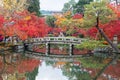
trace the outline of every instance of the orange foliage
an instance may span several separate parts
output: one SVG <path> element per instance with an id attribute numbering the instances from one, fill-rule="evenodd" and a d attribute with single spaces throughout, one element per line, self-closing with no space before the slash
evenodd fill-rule
<path id="1" fill-rule="evenodd" d="M 67 11 L 67 12 L 62 15 L 63 14 L 59 15 L 54 15 L 57 20 L 55 21 L 55 25 L 62 29 L 63 33 L 64 32 L 68 31 L 66 30 L 73 31 L 75 27 L 77 27 L 81 26 L 81 25 L 83 21 L 82 15 L 80 14 L 75 14 L 72 18 L 72 15 L 70 11 Z"/>
<path id="2" fill-rule="evenodd" d="M 56 62 L 54 67 L 57 67 L 62 66 L 66 64 L 66 62 L 58 61 L 60 62 Z"/>
<path id="3" fill-rule="evenodd" d="M 41 63 L 40 62 L 39 60 L 31 59 L 26 59 L 28 60 L 24 60 L 20 63 L 22 64 L 18 64 L 20 65 L 17 67 L 18 72 L 21 73 L 29 72 L 33 71 L 36 67 L 39 67 L 37 66 Z"/>
<path id="4" fill-rule="evenodd" d="M 42 18 L 40 18 L 36 16 L 33 14 L 28 14 L 26 11 L 25 16 L 23 13 L 23 16 L 24 18 L 17 21 L 16 20 L 16 24 L 13 26 L 16 26 L 18 30 L 19 30 L 25 33 L 30 37 L 41 37 L 45 36 L 48 32 L 49 28 L 45 23 L 45 20 Z"/>
<path id="5" fill-rule="evenodd" d="M 106 69 L 105 73 L 110 75 L 115 78 L 116 77 L 120 79 L 120 62 L 118 61 L 116 65 L 111 65 Z"/>
<path id="6" fill-rule="evenodd" d="M 4 62 L 3 64 L 0 60 L 0 65 L 1 63 L 0 68 L 1 68 L 0 71 L 5 67 L 6 71 L 6 73 L 11 74 L 15 73 L 16 72 L 21 73 L 32 72 L 35 68 L 39 66 L 41 62 L 39 61 L 41 60 L 29 59 L 25 59 L 27 60 L 23 60 L 20 62 L 21 61 L 16 61 L 15 65 L 16 63 L 15 67 L 14 65 L 8 65 L 4 66 Z"/>
<path id="7" fill-rule="evenodd" d="M 24 11 L 20 13 L 14 13 L 15 16 L 11 17 L 11 19 L 7 20 L 4 21 L 4 17 L 3 19 L 0 15 L 0 27 L 1 25 L 0 34 L 2 34 L 4 36 L 17 36 L 21 39 L 24 40 L 28 38 L 29 37 L 42 37 L 46 36 L 49 30 L 49 28 L 45 23 L 45 19 L 43 18 L 38 17 L 33 14 L 32 14 L 27 11 Z M 5 22 L 4 26 L 3 23 L 3 22 Z"/>
<path id="8" fill-rule="evenodd" d="M 68 11 L 63 14 L 64 16 L 68 16 L 72 15 L 71 11 Z"/>
<path id="9" fill-rule="evenodd" d="M 106 41 L 104 41 L 103 44 L 108 45 L 108 42 Z"/>
<path id="10" fill-rule="evenodd" d="M 116 5 L 108 4 L 108 7 L 114 11 L 119 18 L 120 16 L 120 5 Z"/>

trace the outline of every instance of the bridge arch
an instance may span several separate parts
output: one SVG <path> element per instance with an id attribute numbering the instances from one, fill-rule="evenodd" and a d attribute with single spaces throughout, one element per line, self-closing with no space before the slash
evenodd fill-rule
<path id="1" fill-rule="evenodd" d="M 29 46 L 28 47 L 32 45 L 45 44 L 46 50 L 45 54 L 48 55 L 50 55 L 50 50 L 51 44 L 68 44 L 69 46 L 69 53 L 68 51 L 69 56 L 72 56 L 73 54 L 74 45 L 80 44 L 87 39 L 80 38 L 66 37 L 44 37 L 42 38 L 32 38 L 25 41 L 25 44 Z M 28 49 L 29 51 L 29 48 Z"/>

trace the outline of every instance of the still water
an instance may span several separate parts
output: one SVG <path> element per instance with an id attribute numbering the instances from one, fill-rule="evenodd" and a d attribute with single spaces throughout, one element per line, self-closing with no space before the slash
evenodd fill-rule
<path id="1" fill-rule="evenodd" d="M 2 55 L 0 57 L 0 80 L 93 80 L 93 78 L 97 75 L 100 70 L 99 66 L 100 66 L 101 63 L 93 64 L 89 64 L 90 62 L 86 63 L 88 64 L 83 64 L 87 62 L 88 61 L 83 60 L 83 62 L 81 62 L 81 59 L 76 58 L 78 59 L 73 58 L 69 59 L 61 58 L 56 58 L 40 57 L 36 56 L 36 58 L 31 56 L 28 55 L 30 54 L 24 53 L 18 53 L 7 51 L 6 51 L 4 55 L 1 53 Z M 115 65 L 110 66 L 112 67 L 108 67 L 108 70 L 104 71 L 102 74 L 97 80 L 119 80 L 120 78 L 120 62 L 119 62 Z M 91 59 L 89 58 L 85 59 L 88 60 Z M 92 67 L 93 65 L 97 67 Z"/>

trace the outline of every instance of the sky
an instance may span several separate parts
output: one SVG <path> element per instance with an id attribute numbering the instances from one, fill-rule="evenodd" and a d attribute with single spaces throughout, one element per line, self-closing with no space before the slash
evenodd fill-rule
<path id="1" fill-rule="evenodd" d="M 64 3 L 68 2 L 70 0 L 40 0 L 40 9 L 43 10 L 56 11 L 61 11 L 64 5 Z M 74 0 L 77 2 L 79 0 Z"/>

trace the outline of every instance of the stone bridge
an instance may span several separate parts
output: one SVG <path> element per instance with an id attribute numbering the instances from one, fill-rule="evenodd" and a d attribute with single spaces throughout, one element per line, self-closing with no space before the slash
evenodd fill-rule
<path id="1" fill-rule="evenodd" d="M 46 46 L 46 50 L 45 54 L 48 55 L 50 54 L 50 44 L 68 44 L 69 46 L 69 54 L 70 56 L 74 53 L 73 52 L 74 47 L 73 49 L 74 45 L 80 44 L 87 39 L 80 38 L 68 37 L 44 37 L 42 38 L 32 38 L 25 41 L 25 43 L 28 47 L 32 45 L 45 44 Z"/>

